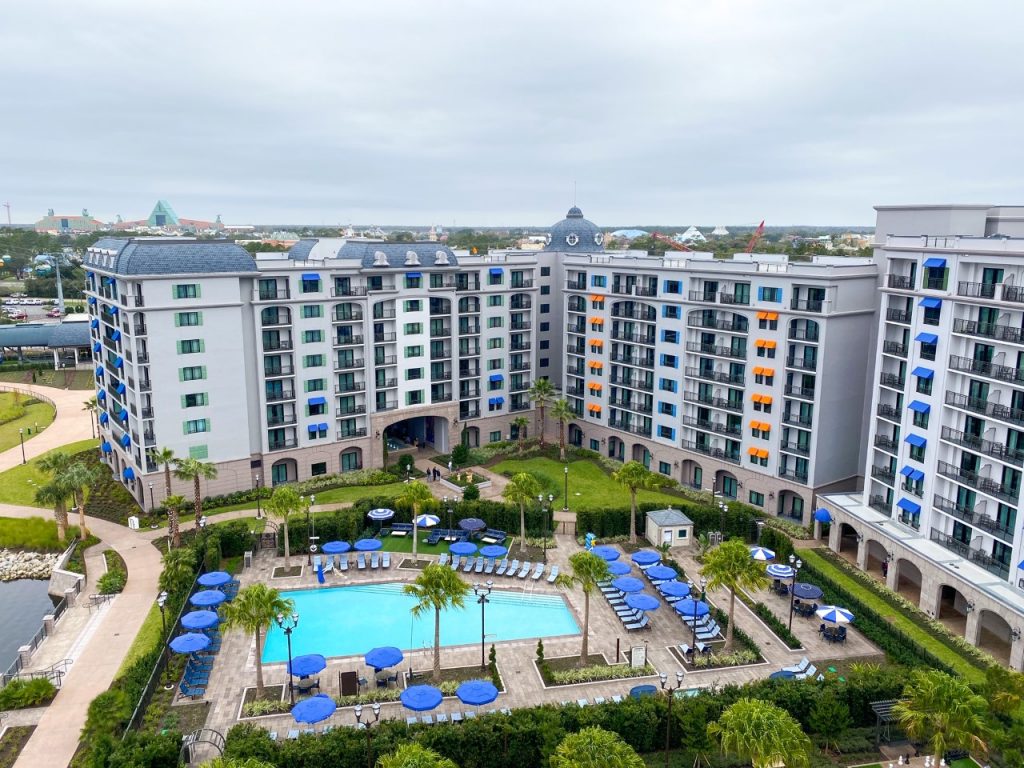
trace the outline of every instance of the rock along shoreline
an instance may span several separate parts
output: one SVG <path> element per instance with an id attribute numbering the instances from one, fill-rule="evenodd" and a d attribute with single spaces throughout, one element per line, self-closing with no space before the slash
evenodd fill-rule
<path id="1" fill-rule="evenodd" d="M 51 554 L 19 551 L 0 549 L 0 581 L 4 582 L 22 579 L 49 579 L 61 554 Z"/>

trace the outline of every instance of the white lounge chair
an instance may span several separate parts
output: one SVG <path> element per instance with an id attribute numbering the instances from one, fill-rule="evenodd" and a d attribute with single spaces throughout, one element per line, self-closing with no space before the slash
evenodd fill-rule
<path id="1" fill-rule="evenodd" d="M 545 567 L 543 563 L 538 563 L 534 570 L 532 577 L 531 575 L 532 580 L 536 581 L 540 579 L 544 573 Z"/>
<path id="2" fill-rule="evenodd" d="M 381 568 L 390 568 L 390 553 L 384 552 L 381 557 Z"/>
<path id="3" fill-rule="evenodd" d="M 559 575 L 560 570 L 558 565 L 553 565 L 547 579 L 547 583 L 554 583 Z"/>
<path id="4" fill-rule="evenodd" d="M 806 656 L 801 659 L 800 664 L 784 667 L 782 671 L 791 672 L 795 674 L 800 674 L 805 672 L 810 664 L 809 660 Z"/>

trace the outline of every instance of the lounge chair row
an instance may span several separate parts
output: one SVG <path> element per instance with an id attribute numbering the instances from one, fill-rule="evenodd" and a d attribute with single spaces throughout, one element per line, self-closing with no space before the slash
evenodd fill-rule
<path id="1" fill-rule="evenodd" d="M 815 679 L 821 681 L 825 679 L 823 674 L 819 674 L 815 665 L 810 663 L 808 657 L 803 657 L 798 665 L 784 667 L 782 671 L 793 673 L 797 680 Z"/>
<path id="2" fill-rule="evenodd" d="M 681 618 L 684 624 L 691 629 L 696 629 L 696 638 L 701 641 L 713 641 L 721 636 L 721 628 L 713 618 L 709 615 L 705 615 L 694 621 L 693 617 L 683 616 Z"/>
<path id="3" fill-rule="evenodd" d="M 629 607 L 626 602 L 624 593 L 617 589 L 608 581 L 599 586 L 602 592 L 615 612 L 622 622 L 624 628 L 628 631 L 635 631 L 647 628 L 650 624 L 650 620 L 646 613 Z"/>
<path id="4" fill-rule="evenodd" d="M 574 702 L 567 700 L 560 701 L 560 706 L 570 706 L 574 704 L 581 708 L 592 705 L 601 705 L 606 703 L 609 701 L 615 703 L 621 703 L 624 698 L 620 695 L 615 695 L 607 699 L 604 697 L 595 697 L 592 703 L 588 698 L 584 698 L 578 699 Z"/>
<path id="5" fill-rule="evenodd" d="M 407 725 L 429 725 L 450 723 L 455 724 L 460 723 L 466 720 L 474 719 L 478 714 L 474 711 L 470 710 L 447 713 L 426 714 L 419 716 L 407 716 L 406 721 Z M 488 709 L 485 714 L 494 715 L 499 712 L 506 715 L 511 714 L 511 710 L 507 708 L 498 709 Z"/>
<path id="6" fill-rule="evenodd" d="M 528 577 L 535 581 L 539 581 L 544 575 L 546 568 L 545 564 L 526 562 L 520 564 L 519 560 L 515 559 L 510 562 L 506 559 L 489 558 L 474 556 L 464 557 L 442 554 L 439 559 L 439 564 L 448 566 L 453 570 L 461 570 L 466 573 L 472 572 L 500 576 L 517 577 L 524 580 Z M 554 583 L 560 572 L 559 566 L 552 565 L 547 578 L 547 582 Z"/>

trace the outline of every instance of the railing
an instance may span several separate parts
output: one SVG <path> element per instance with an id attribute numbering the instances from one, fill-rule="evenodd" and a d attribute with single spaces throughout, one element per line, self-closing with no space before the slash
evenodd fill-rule
<path id="1" fill-rule="evenodd" d="M 943 425 L 941 432 L 941 439 L 968 448 L 973 451 L 1010 463 L 1018 465 L 1024 465 L 1024 450 L 1018 449 L 1010 449 L 1006 445 L 981 438 Z"/>
<path id="2" fill-rule="evenodd" d="M 897 517 L 898 522 L 915 530 L 920 530 L 920 517 L 916 515 L 912 515 L 905 512 L 900 512 Z"/>
<path id="3" fill-rule="evenodd" d="M 612 354 L 610 358 L 612 362 L 647 368 L 653 368 L 655 364 L 653 357 L 649 358 L 629 355 L 620 353 L 616 354 Z"/>
<path id="4" fill-rule="evenodd" d="M 471 326 L 459 326 L 458 332 L 460 336 L 465 335 L 475 335 L 480 334 L 481 330 L 481 326 L 478 324 Z"/>
<path id="5" fill-rule="evenodd" d="M 451 336 L 452 332 L 450 327 L 444 327 L 440 328 L 430 328 L 430 338 L 447 338 Z"/>
<path id="6" fill-rule="evenodd" d="M 338 440 L 352 439 L 367 436 L 367 429 L 364 427 L 350 430 L 338 430 L 336 434 Z"/>
<path id="7" fill-rule="evenodd" d="M 990 572 L 1001 577 L 1005 581 L 1009 576 L 1009 565 L 992 557 L 986 553 L 979 550 L 973 550 L 970 556 L 970 560 L 976 563 Z"/>
<path id="8" fill-rule="evenodd" d="M 637 412 L 649 414 L 653 412 L 653 404 L 649 403 L 645 404 L 637 403 L 631 400 L 620 398 L 610 398 L 609 405 Z"/>
<path id="9" fill-rule="evenodd" d="M 396 341 L 397 335 L 395 332 L 383 332 L 379 333 L 374 333 L 373 340 L 374 343 L 383 343 Z"/>
<path id="10" fill-rule="evenodd" d="M 871 471 L 871 476 L 889 485 L 895 485 L 895 472 L 886 467 L 872 466 Z"/>
<path id="11" fill-rule="evenodd" d="M 396 316 L 396 311 L 393 309 L 374 309 L 372 316 L 372 320 L 377 320 L 394 319 Z"/>
<path id="12" fill-rule="evenodd" d="M 280 391 L 274 391 L 266 393 L 266 402 L 272 402 L 295 399 L 295 395 L 294 391 L 288 390 L 284 390 Z"/>
<path id="13" fill-rule="evenodd" d="M 902 290 L 912 290 L 914 286 L 913 279 L 909 276 L 889 274 L 887 277 L 887 287 Z"/>
<path id="14" fill-rule="evenodd" d="M 881 385 L 893 388 L 903 389 L 905 385 L 905 379 L 900 378 L 898 374 L 884 373 L 884 372 L 880 374 L 879 381 Z"/>
<path id="15" fill-rule="evenodd" d="M 891 308 L 886 310 L 886 320 L 906 324 L 910 323 L 911 316 L 910 312 L 902 310 L 892 309 Z"/>
<path id="16" fill-rule="evenodd" d="M 456 287 L 456 281 L 451 279 L 443 279 L 440 281 L 431 281 L 427 287 L 431 290 L 452 289 Z"/>
<path id="17" fill-rule="evenodd" d="M 975 472 L 966 470 L 943 461 L 939 461 L 937 467 L 938 473 L 947 478 L 962 483 L 968 487 L 975 489 L 1005 501 L 1015 502 L 1019 489 L 980 475 Z"/>
<path id="18" fill-rule="evenodd" d="M 884 496 L 875 494 L 869 497 L 869 507 L 880 512 L 888 517 L 891 516 L 892 511 L 891 504 L 886 501 Z"/>
<path id="19" fill-rule="evenodd" d="M 636 343 L 647 345 L 655 345 L 657 342 L 656 336 L 652 335 L 630 334 L 619 331 L 612 331 L 611 337 L 613 340 L 625 342 Z"/>
<path id="20" fill-rule="evenodd" d="M 719 293 L 719 299 L 722 304 L 750 305 L 750 298 L 749 294 L 742 294 L 728 293 L 723 291 Z"/>
<path id="21" fill-rule="evenodd" d="M 363 359 L 353 359 L 351 360 L 338 360 L 335 367 L 336 370 L 346 370 L 362 368 L 364 367 L 365 363 Z"/>
<path id="22" fill-rule="evenodd" d="M 819 331 L 806 328 L 790 328 L 788 335 L 788 338 L 794 340 L 810 342 L 819 342 Z"/>
<path id="23" fill-rule="evenodd" d="M 876 435 L 874 442 L 874 446 L 882 449 L 894 454 L 898 452 L 898 443 L 894 440 L 883 435 Z"/>
<path id="24" fill-rule="evenodd" d="M 965 522 L 973 523 L 975 514 L 972 508 L 964 505 L 959 504 L 938 494 L 934 494 L 933 499 L 933 506 L 940 510 Z"/>
<path id="25" fill-rule="evenodd" d="M 338 406 L 336 409 L 336 416 L 345 416 L 362 414 L 366 413 L 366 405 L 353 405 L 351 406 Z"/>
<path id="26" fill-rule="evenodd" d="M 383 412 L 398 409 L 398 401 L 386 401 L 382 404 L 378 404 L 375 409 L 376 412 Z"/>
<path id="27" fill-rule="evenodd" d="M 534 287 L 534 280 L 530 279 L 523 279 L 518 281 L 514 280 L 510 283 L 510 289 L 529 289 Z"/>
<path id="28" fill-rule="evenodd" d="M 959 356 L 951 355 L 949 366 L 951 370 L 979 375 L 1003 381 L 1018 383 L 1024 383 L 1024 370 L 1011 366 L 1006 366 Z"/>
<path id="29" fill-rule="evenodd" d="M 397 378 L 392 378 L 390 379 L 386 379 L 382 381 L 378 381 L 375 385 L 376 389 L 386 389 L 395 388 L 398 386 L 398 382 Z"/>
<path id="30" fill-rule="evenodd" d="M 929 277 L 924 280 L 923 287 L 924 289 L 933 290 L 946 290 L 947 286 L 945 277 Z"/>
<path id="31" fill-rule="evenodd" d="M 1024 303 L 1024 286 L 1003 285 L 1002 290 L 1002 299 L 1005 301 Z"/>
<path id="32" fill-rule="evenodd" d="M 800 299 L 793 299 L 790 303 L 791 310 L 817 313 L 821 313 L 823 309 L 824 300 L 814 300 L 808 299 L 804 300 Z"/>
<path id="33" fill-rule="evenodd" d="M 649 437 L 651 434 L 651 428 L 642 426 L 624 421 L 620 419 L 609 419 L 608 426 L 643 436 Z"/>
<path id="34" fill-rule="evenodd" d="M 154 411 L 152 407 L 144 407 L 140 409 L 141 417 L 144 419 L 150 419 L 154 418 Z"/>
<path id="35" fill-rule="evenodd" d="M 742 323 L 738 323 L 730 321 L 713 319 L 706 319 L 699 316 L 688 318 L 687 325 L 690 327 L 695 327 L 719 330 L 724 332 L 745 333 L 749 333 L 749 326 L 746 322 Z"/>
<path id="36" fill-rule="evenodd" d="M 268 301 L 280 299 L 290 299 L 290 288 L 286 287 L 285 288 L 269 289 L 260 289 L 254 293 L 254 301 Z"/>
<path id="37" fill-rule="evenodd" d="M 955 319 L 953 323 L 953 332 L 1010 342 L 1019 344 L 1024 343 L 1024 332 L 1021 328 L 1007 325 L 987 323 L 963 319 Z"/>
<path id="38" fill-rule="evenodd" d="M 739 437 L 742 436 L 742 428 L 738 426 L 732 427 L 725 423 L 702 420 L 695 417 L 684 416 L 681 420 L 683 425 L 720 434 Z"/>
<path id="39" fill-rule="evenodd" d="M 435 361 L 438 360 L 447 359 L 452 357 L 452 352 L 450 348 L 447 349 L 443 348 L 439 350 L 433 348 L 430 352 L 430 359 Z M 473 354 L 471 351 L 469 354 Z"/>
<path id="40" fill-rule="evenodd" d="M 996 284 L 960 281 L 957 287 L 957 295 L 967 297 L 991 299 L 995 297 L 996 288 Z"/>
<path id="41" fill-rule="evenodd" d="M 585 281 L 573 280 L 567 281 L 565 286 L 567 290 L 587 290 L 587 286 Z"/>
<path id="42" fill-rule="evenodd" d="M 810 454 L 809 445 L 803 445 L 789 441 L 782 441 L 780 444 L 780 449 L 792 453 L 804 456 L 809 456 Z"/>
<path id="43" fill-rule="evenodd" d="M 695 378 L 729 384 L 744 385 L 745 375 L 737 375 L 698 368 L 688 367 L 684 369 L 685 376 Z"/>
<path id="44" fill-rule="evenodd" d="M 786 385 L 784 389 L 784 395 L 798 397 L 805 399 L 809 399 L 813 400 L 815 396 L 815 389 L 807 387 L 799 387 L 791 385 Z"/>
<path id="45" fill-rule="evenodd" d="M 646 322 L 657 322 L 657 313 L 652 310 L 635 308 L 633 309 L 628 309 L 621 307 L 614 307 L 611 313 L 612 317 L 634 319 Z"/>
<path id="46" fill-rule="evenodd" d="M 783 423 L 798 426 L 810 427 L 813 423 L 813 419 L 810 417 L 806 417 L 801 415 L 797 412 L 793 413 L 784 413 L 782 417 Z"/>
<path id="47" fill-rule="evenodd" d="M 688 342 L 686 345 L 686 351 L 695 353 L 742 359 L 746 359 L 746 349 L 742 348 L 734 349 L 734 348 L 696 342 Z"/>
<path id="48" fill-rule="evenodd" d="M 653 381 L 648 382 L 643 380 L 628 379 L 621 377 L 612 376 L 610 382 L 614 384 L 642 390 L 650 392 L 653 391 L 654 387 Z M 583 375 L 582 372 L 576 375 Z"/>
<path id="49" fill-rule="evenodd" d="M 1017 425 L 1024 425 L 1024 410 L 1010 408 L 1006 406 L 991 402 L 986 399 L 972 397 L 947 390 L 945 400 L 946 404 L 1005 421 Z"/>
<path id="50" fill-rule="evenodd" d="M 524 310 L 532 308 L 532 302 L 528 300 L 515 300 L 510 302 L 510 309 L 514 311 L 517 310 Z"/>
<path id="51" fill-rule="evenodd" d="M 1012 544 L 1014 533 L 1013 527 L 1005 523 L 1002 523 L 995 519 L 987 516 L 979 515 L 978 519 L 975 521 L 975 525 L 989 533 L 999 537 L 1006 542 Z"/>
<path id="52" fill-rule="evenodd" d="M 530 407 L 530 402 L 512 402 L 509 407 L 510 412 L 515 412 L 528 410 Z"/>
<path id="53" fill-rule="evenodd" d="M 532 347 L 532 343 L 527 342 L 518 341 L 520 342 L 511 342 L 509 348 L 512 351 L 529 351 Z"/>
<path id="54" fill-rule="evenodd" d="M 521 371 L 530 370 L 531 364 L 527 362 L 522 362 L 518 363 L 514 363 L 509 366 L 509 371 Z M 581 367 L 576 375 L 584 375 Z M 569 372 L 572 373 L 573 372 L 570 368 Z M 469 374 L 472 375 L 479 375 L 478 373 L 476 374 Z"/>
<path id="55" fill-rule="evenodd" d="M 634 289 L 634 295 L 641 297 L 657 297 L 658 292 L 656 287 L 643 287 L 638 285 Z"/>
<path id="56" fill-rule="evenodd" d="M 334 390 L 335 394 L 340 394 L 357 393 L 365 391 L 365 382 L 356 382 L 352 384 L 344 386 L 339 385 L 335 385 Z M 393 386 L 397 386 L 397 380 L 393 380 Z M 379 383 L 376 388 L 382 388 Z"/>
<path id="57" fill-rule="evenodd" d="M 929 536 L 930 540 L 934 541 L 951 551 L 963 557 L 970 558 L 970 548 L 969 544 L 962 541 L 940 531 L 938 529 L 932 528 Z"/>
<path id="58" fill-rule="evenodd" d="M 709 446 L 692 441 L 682 441 L 681 445 L 684 449 L 703 454 L 713 458 L 735 464 L 740 464 L 740 457 L 735 453 L 726 451 L 722 449 Z"/>
<path id="59" fill-rule="evenodd" d="M 714 291 L 710 292 L 706 291 L 689 291 L 688 297 L 690 301 L 699 302 L 704 302 L 713 303 L 717 301 L 718 293 Z"/>
<path id="60" fill-rule="evenodd" d="M 563 390 L 566 395 L 580 396 L 584 396 L 584 388 L 581 386 L 568 386 Z"/>
<path id="61" fill-rule="evenodd" d="M 443 393 L 431 396 L 431 404 L 436 403 L 449 402 L 453 400 L 453 394 L 450 392 L 446 393 Z"/>
<path id="62" fill-rule="evenodd" d="M 456 292 L 467 291 L 479 291 L 481 286 L 479 282 L 457 282 L 455 288 Z"/>
<path id="63" fill-rule="evenodd" d="M 816 371 L 817 358 L 808 358 L 793 356 L 788 356 L 786 359 L 786 366 L 789 367 L 803 370 Z"/>
<path id="64" fill-rule="evenodd" d="M 907 355 L 907 346 L 901 343 L 892 341 L 883 341 L 883 353 L 899 356 L 905 358 Z"/>
<path id="65" fill-rule="evenodd" d="M 902 414 L 899 408 L 886 404 L 878 404 L 876 408 L 876 414 L 881 417 L 900 422 Z"/>
<path id="66" fill-rule="evenodd" d="M 779 477 L 787 479 L 795 480 L 799 482 L 806 483 L 808 479 L 808 473 L 781 467 L 778 472 Z"/>
<path id="67" fill-rule="evenodd" d="M 509 329 L 513 331 L 517 331 L 530 330 L 532 326 L 532 323 L 528 321 L 514 321 L 510 323 Z"/>
<path id="68" fill-rule="evenodd" d="M 273 351 L 288 350 L 292 349 L 292 342 L 289 340 L 264 340 L 263 345 L 264 351 Z"/>
<path id="69" fill-rule="evenodd" d="M 330 295 L 333 297 L 356 297 L 365 296 L 367 291 L 366 287 L 362 286 L 348 286 L 344 287 L 338 286 L 331 287 Z"/>
<path id="70" fill-rule="evenodd" d="M 719 408 L 738 412 L 742 412 L 743 408 L 742 401 L 733 401 L 723 398 L 701 395 L 695 392 L 684 392 L 684 400 L 690 402 L 695 402 Z"/>
<path id="71" fill-rule="evenodd" d="M 363 336 L 349 335 L 344 335 L 340 336 L 336 336 L 334 340 L 334 346 L 362 345 L 364 340 Z"/>
<path id="72" fill-rule="evenodd" d="M 332 317 L 332 322 L 335 323 L 358 322 L 363 320 L 363 314 L 359 312 L 352 312 L 338 313 L 336 312 Z"/>
<path id="73" fill-rule="evenodd" d="M 567 326 L 566 331 L 569 333 L 580 335 L 585 335 L 587 331 L 586 325 L 582 323 L 578 323 L 576 324 Z"/>
<path id="74" fill-rule="evenodd" d="M 293 425 L 297 423 L 297 416 L 293 414 L 291 415 L 287 415 L 271 417 L 266 418 L 268 427 L 277 427 Z"/>
<path id="75" fill-rule="evenodd" d="M 293 374 L 294 370 L 293 366 L 287 365 L 289 366 L 282 366 L 267 368 L 264 369 L 264 376 L 267 377 L 288 376 Z"/>

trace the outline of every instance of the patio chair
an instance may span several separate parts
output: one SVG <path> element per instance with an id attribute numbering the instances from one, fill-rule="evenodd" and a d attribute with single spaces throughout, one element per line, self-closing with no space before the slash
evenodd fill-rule
<path id="1" fill-rule="evenodd" d="M 519 560 L 515 558 L 508 567 L 506 571 L 506 575 L 510 577 L 514 577 L 517 573 L 519 568 Z"/>
<path id="2" fill-rule="evenodd" d="M 378 569 L 380 564 L 380 560 L 378 552 L 371 553 L 371 558 L 370 569 Z"/>
<path id="3" fill-rule="evenodd" d="M 307 728 L 302 730 L 302 735 L 315 735 L 316 733 L 316 729 L 314 728 Z"/>
<path id="4" fill-rule="evenodd" d="M 577 700 L 578 706 L 582 708 L 589 706 L 591 704 L 587 698 L 581 698 Z"/>
<path id="5" fill-rule="evenodd" d="M 358 570 L 366 570 L 366 565 L 365 554 L 360 552 L 357 556 L 357 566 Z"/>
<path id="6" fill-rule="evenodd" d="M 485 574 L 493 574 L 495 569 L 496 563 L 496 559 L 488 559 L 484 571 Z"/>
<path id="7" fill-rule="evenodd" d="M 275 743 L 278 739 L 278 735 L 276 731 L 272 731 L 268 733 L 268 735 L 271 741 L 275 741 Z"/>
<path id="8" fill-rule="evenodd" d="M 505 707 L 499 710 L 501 714 L 506 715 L 511 715 L 511 711 L 509 708 Z"/>
<path id="9" fill-rule="evenodd" d="M 595 705 L 601 705 L 606 703 L 606 699 L 603 697 L 595 697 L 593 703 Z"/>
<path id="10" fill-rule="evenodd" d="M 433 725 L 434 721 L 432 715 L 426 714 L 421 717 L 421 723 L 425 725 Z"/>
<path id="11" fill-rule="evenodd" d="M 699 641 L 696 644 L 696 650 L 701 654 L 710 654 L 711 650 L 710 646 L 703 642 Z"/>
<path id="12" fill-rule="evenodd" d="M 543 575 L 545 568 L 544 563 L 538 563 L 534 570 L 531 578 L 535 581 L 539 580 Z"/>
<path id="13" fill-rule="evenodd" d="M 205 694 L 205 686 L 191 686 L 184 682 L 179 684 L 179 690 L 181 695 L 193 699 L 201 697 Z"/>
<path id="14" fill-rule="evenodd" d="M 474 572 L 478 574 L 482 573 L 486 563 L 486 558 L 478 557 L 475 565 Z"/>
<path id="15" fill-rule="evenodd" d="M 460 566 L 461 556 L 455 555 L 451 557 L 451 560 L 449 566 L 451 570 L 456 571 L 458 570 Z"/>
<path id="16" fill-rule="evenodd" d="M 436 716 L 436 720 L 437 724 L 448 723 L 449 721 L 449 716 L 445 713 L 438 713 Z"/>
<path id="17" fill-rule="evenodd" d="M 299 729 L 290 729 L 288 732 L 287 737 L 289 740 L 293 740 L 298 739 L 299 735 Z"/>
<path id="18" fill-rule="evenodd" d="M 799 673 L 795 675 L 795 678 L 799 680 L 803 680 L 816 677 L 818 673 L 818 671 L 815 665 L 811 664 L 806 670 L 805 672 Z"/>
<path id="19" fill-rule="evenodd" d="M 464 719 L 467 720 L 473 719 L 476 717 L 476 713 L 473 711 L 467 711 L 463 713 Z"/>
<path id="20" fill-rule="evenodd" d="M 463 721 L 462 713 L 459 711 L 451 713 L 450 719 L 453 724 L 460 723 Z"/>
<path id="21" fill-rule="evenodd" d="M 684 643 L 677 646 L 677 649 L 683 654 L 684 658 L 690 657 L 694 652 L 694 648 L 685 643 Z"/>
<path id="22" fill-rule="evenodd" d="M 621 695 L 613 695 L 611 698 L 612 702 L 617 704 L 622 702 L 623 699 Z"/>
<path id="23" fill-rule="evenodd" d="M 323 567 L 322 559 L 320 555 L 314 555 L 312 559 L 313 563 L 313 567 L 314 573 Z"/>
<path id="24" fill-rule="evenodd" d="M 390 558 L 390 553 L 384 552 L 381 556 L 381 567 L 386 569 L 390 567 L 391 563 Z"/>
<path id="25" fill-rule="evenodd" d="M 332 572 L 334 569 L 334 558 L 331 556 L 325 556 L 325 561 L 323 569 L 325 573 Z"/>
<path id="26" fill-rule="evenodd" d="M 549 583 L 553 583 L 557 580 L 560 570 L 558 565 L 552 565 L 547 581 Z"/>
<path id="27" fill-rule="evenodd" d="M 644 629 L 648 627 L 650 622 L 649 617 L 645 614 L 640 621 L 633 623 L 624 625 L 627 631 L 634 631 Z"/>
<path id="28" fill-rule="evenodd" d="M 412 726 L 418 724 L 419 720 L 417 716 L 407 716 L 406 721 L 408 726 Z"/>
<path id="29" fill-rule="evenodd" d="M 444 566 L 448 564 L 448 553 L 441 553 L 438 560 L 438 565 Z"/>
<path id="30" fill-rule="evenodd" d="M 532 563 L 528 561 L 525 561 L 518 574 L 518 578 L 525 579 L 530 572 L 532 567 Z"/>
<path id="31" fill-rule="evenodd" d="M 347 572 L 349 568 L 349 559 L 347 555 L 339 555 L 339 566 L 338 570 L 341 572 Z"/>
<path id="32" fill-rule="evenodd" d="M 468 556 L 466 562 L 466 563 L 462 570 L 465 573 L 469 573 L 472 569 L 475 564 L 476 560 L 475 556 Z"/>
<path id="33" fill-rule="evenodd" d="M 495 574 L 500 576 L 505 574 L 509 563 L 507 557 L 501 561 L 496 570 Z"/>

